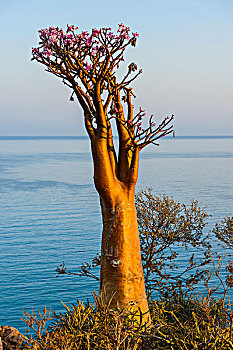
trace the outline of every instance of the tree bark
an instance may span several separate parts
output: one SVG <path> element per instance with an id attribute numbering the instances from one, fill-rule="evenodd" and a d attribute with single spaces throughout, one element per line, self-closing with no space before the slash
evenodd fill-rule
<path id="1" fill-rule="evenodd" d="M 133 304 L 133 308 L 138 310 L 137 316 L 140 316 L 139 307 L 143 315 L 143 323 L 147 322 L 150 323 L 150 318 L 145 290 L 143 270 L 141 260 L 140 244 L 136 211 L 134 200 L 134 190 L 129 196 L 128 189 L 117 189 L 117 196 L 114 206 L 110 205 L 107 201 L 101 198 L 101 205 L 103 221 L 103 231 L 102 236 L 101 259 L 100 286 L 100 293 L 105 294 L 108 298 L 112 296 L 111 307 L 127 307 Z"/>
<path id="2" fill-rule="evenodd" d="M 137 310 L 135 317 L 140 319 L 140 311 L 143 315 L 143 324 L 150 323 L 150 317 L 145 289 L 144 278 L 141 257 L 140 244 L 136 211 L 134 199 L 135 194 L 135 190 L 138 174 L 139 149 L 135 147 L 131 151 L 124 142 L 123 136 L 120 140 L 119 151 L 119 158 L 127 158 L 123 161 L 118 163 L 115 155 L 112 137 L 107 126 L 103 125 L 98 131 L 97 135 L 91 137 L 91 144 L 94 167 L 94 181 L 96 189 L 99 194 L 102 212 L 103 225 L 101 255 L 100 288 L 99 293 L 103 295 L 109 300 L 111 299 L 111 307 L 128 307 L 132 305 L 134 310 Z M 124 152 L 120 151 L 124 147 Z"/>

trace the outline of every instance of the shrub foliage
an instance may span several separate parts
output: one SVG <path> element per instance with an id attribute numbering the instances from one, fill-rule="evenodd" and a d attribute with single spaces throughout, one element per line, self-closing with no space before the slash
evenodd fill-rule
<path id="1" fill-rule="evenodd" d="M 225 217 L 208 235 L 204 230 L 207 224 L 208 215 L 205 210 L 199 206 L 197 201 L 191 201 L 189 205 L 182 204 L 167 196 L 156 196 L 149 189 L 138 193 L 136 198 L 142 257 L 146 286 L 150 302 L 151 325 L 145 325 L 134 318 L 135 310 L 118 308 L 114 310 L 110 308 L 110 300 L 103 294 L 98 296 L 93 292 L 94 304 L 79 302 L 77 305 L 68 306 L 64 304 L 65 312 L 60 314 L 49 311 L 45 308 L 42 313 L 33 313 L 24 312 L 24 320 L 27 326 L 27 331 L 24 337 L 25 342 L 22 348 L 41 350 L 106 349 L 110 350 L 193 349 L 207 350 L 212 349 L 233 349 L 233 317 L 232 308 L 228 294 L 233 285 L 233 267 L 231 261 L 226 261 L 224 256 L 211 252 L 211 240 L 216 239 L 228 249 L 233 248 L 233 217 Z M 64 263 L 57 269 L 58 274 L 71 274 L 99 279 L 94 270 L 99 267 L 101 257 L 97 254 L 91 263 L 84 262 L 77 272 L 68 271 Z M 179 254 L 183 249 L 187 250 L 188 259 L 186 265 L 180 270 Z M 191 251 L 194 247 L 199 253 L 198 260 Z M 202 293 L 195 287 L 202 281 Z M 215 285 L 211 282 L 215 276 Z"/>
<path id="2" fill-rule="evenodd" d="M 152 326 L 148 327 L 135 323 L 133 316 L 133 311 L 124 309 L 110 309 L 108 301 L 101 297 L 95 297 L 95 303 L 91 305 L 85 305 L 80 302 L 71 308 L 65 305 L 66 312 L 58 315 L 53 312 L 52 318 L 46 309 L 38 317 L 35 313 L 29 314 L 25 312 L 24 319 L 28 326 L 28 331 L 25 340 L 24 349 L 49 350 L 69 350 L 78 349 L 83 350 L 100 349 L 117 350 L 190 349 L 208 350 L 213 349 L 233 349 L 232 328 L 232 314 L 231 309 L 226 307 L 221 299 L 217 300 L 205 298 L 197 299 L 193 297 L 185 298 L 181 293 L 171 298 L 156 300 L 150 303 L 150 309 L 152 320 Z M 42 334 L 46 321 L 52 319 L 52 324 Z M 36 334 L 32 336 L 29 331 L 33 328 Z"/>

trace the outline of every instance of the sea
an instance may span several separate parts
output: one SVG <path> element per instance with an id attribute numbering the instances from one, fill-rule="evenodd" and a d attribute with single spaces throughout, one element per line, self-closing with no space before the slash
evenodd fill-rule
<path id="1" fill-rule="evenodd" d="M 56 267 L 64 263 L 74 273 L 83 262 L 90 261 L 100 249 L 102 227 L 99 200 L 93 184 L 93 167 L 88 137 L 0 137 L 0 304 L 0 325 L 10 325 L 24 332 L 25 324 L 22 320 L 24 310 L 28 312 L 42 310 L 45 306 L 59 313 L 65 311 L 62 302 L 70 306 L 78 300 L 92 300 L 92 290 L 98 291 L 98 281 L 88 278 L 73 276 L 57 276 Z M 187 205 L 193 198 L 211 214 L 208 220 L 210 229 L 225 216 L 233 216 L 233 137 L 212 137 L 179 137 L 162 139 L 159 146 L 150 146 L 141 153 L 137 191 L 150 187 L 155 194 L 166 194 Z M 187 262 L 190 252 L 183 252 L 180 261 L 181 266 Z M 217 252 L 224 254 L 224 249 L 216 245 Z"/>

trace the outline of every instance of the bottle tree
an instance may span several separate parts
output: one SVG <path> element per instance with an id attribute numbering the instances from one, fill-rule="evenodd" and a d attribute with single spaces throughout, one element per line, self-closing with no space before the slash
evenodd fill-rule
<path id="1" fill-rule="evenodd" d="M 63 83 L 72 88 L 71 101 L 76 97 L 83 110 L 85 126 L 90 139 L 94 168 L 94 183 L 100 199 L 103 225 L 101 255 L 100 287 L 98 291 L 105 293 L 107 298 L 112 298 L 111 307 L 133 305 L 146 315 L 144 319 L 150 319 L 145 289 L 136 212 L 134 199 L 136 182 L 138 177 L 139 152 L 148 144 L 155 144 L 158 139 L 172 132 L 171 120 L 173 116 L 167 117 L 159 124 L 154 123 L 152 115 L 144 127 L 145 111 L 140 108 L 135 113 L 131 98 L 135 97 L 131 84 L 142 72 L 133 61 L 129 64 L 123 77 L 119 79 L 116 74 L 120 65 L 124 60 L 124 54 L 127 47 L 136 45 L 138 33 L 131 33 L 129 28 L 120 23 L 115 34 L 108 28 L 92 29 L 92 32 L 83 31 L 79 33 L 73 25 L 67 27 L 65 31 L 58 27 L 39 30 L 39 48 L 32 48 L 32 59 L 46 66 L 47 71 L 62 79 Z M 116 127 L 119 144 L 117 155 L 114 144 L 112 133 L 112 123 L 116 123 Z"/>

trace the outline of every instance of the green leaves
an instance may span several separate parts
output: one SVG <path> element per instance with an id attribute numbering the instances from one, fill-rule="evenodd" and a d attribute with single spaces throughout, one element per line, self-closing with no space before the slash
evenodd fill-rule
<path id="1" fill-rule="evenodd" d="M 213 232 L 220 242 L 224 244 L 225 248 L 233 248 L 233 217 L 228 217 L 228 216 L 222 219 L 221 223 L 218 223 L 216 224 L 214 230 L 213 228 Z"/>
<path id="2" fill-rule="evenodd" d="M 185 287 L 189 289 L 193 288 L 203 277 L 206 272 L 204 266 L 209 263 L 209 257 L 204 255 L 204 251 L 211 247 L 207 236 L 203 231 L 207 223 L 208 215 L 204 208 L 200 208 L 197 201 L 191 201 L 189 205 L 183 204 L 165 195 L 161 196 L 157 196 L 153 194 L 151 189 L 147 189 L 138 193 L 136 197 L 136 205 L 141 246 L 142 260 L 144 271 L 147 293 L 149 296 L 156 291 L 163 294 L 172 292 L 177 288 Z M 187 250 L 193 247 L 198 248 L 203 254 L 203 261 L 196 260 L 195 254 L 186 252 L 187 256 L 185 266 L 180 266 L 180 253 L 184 254 L 184 249 Z"/>

